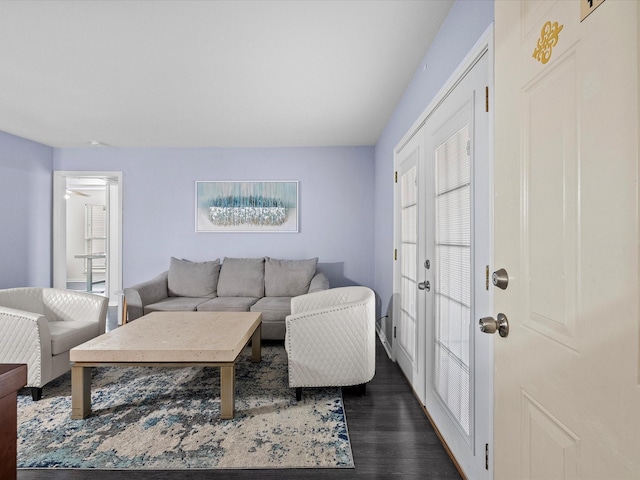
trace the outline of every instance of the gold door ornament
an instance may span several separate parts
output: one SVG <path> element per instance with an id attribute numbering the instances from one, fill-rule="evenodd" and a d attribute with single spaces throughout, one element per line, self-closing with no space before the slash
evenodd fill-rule
<path id="1" fill-rule="evenodd" d="M 532 56 L 543 64 L 545 64 L 550 60 L 553 47 L 557 46 L 559 32 L 563 29 L 563 25 L 559 25 L 557 21 L 552 24 L 551 21 L 547 21 L 542 28 L 540 38 L 534 51 Z"/>

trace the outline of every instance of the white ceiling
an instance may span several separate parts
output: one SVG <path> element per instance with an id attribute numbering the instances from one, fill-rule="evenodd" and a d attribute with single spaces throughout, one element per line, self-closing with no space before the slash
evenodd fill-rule
<path id="1" fill-rule="evenodd" d="M 0 130 L 56 147 L 88 146 L 94 140 L 110 146 L 131 147 L 167 146 L 171 147 L 314 146 L 374 145 L 451 7 L 454 0 L 351 0 L 137 1 L 64 1 L 0 1 Z"/>

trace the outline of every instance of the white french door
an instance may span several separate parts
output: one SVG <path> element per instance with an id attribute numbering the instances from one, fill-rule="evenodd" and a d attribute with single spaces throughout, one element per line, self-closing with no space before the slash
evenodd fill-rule
<path id="1" fill-rule="evenodd" d="M 425 125 L 426 148 L 425 161 L 428 186 L 427 218 L 431 218 L 433 234 L 427 236 L 426 259 L 431 261 L 428 278 L 432 279 L 431 297 L 432 311 L 427 310 L 426 349 L 426 374 L 425 407 L 466 476 L 475 479 L 492 478 L 491 463 L 487 457 L 492 442 L 490 417 L 492 408 L 491 339 L 481 335 L 477 327 L 478 319 L 491 313 L 491 295 L 486 279 L 491 263 L 490 238 L 491 228 L 490 201 L 489 114 L 486 110 L 486 89 L 489 84 L 489 52 L 484 52 L 428 119 Z"/>
<path id="2" fill-rule="evenodd" d="M 423 218 L 424 202 L 420 202 L 418 181 L 419 177 L 419 165 L 424 163 L 424 136 L 420 132 L 411 138 L 397 156 L 396 204 L 396 245 L 400 246 L 396 250 L 397 260 L 396 269 L 397 299 L 395 316 L 396 320 L 394 341 L 393 343 L 396 360 L 422 400 L 424 388 L 424 344 L 418 341 L 424 337 L 424 316 L 420 322 L 417 298 L 419 281 L 417 264 L 419 252 L 424 249 L 424 233 L 419 233 L 419 228 L 424 228 L 423 222 L 418 221 Z"/>
<path id="3" fill-rule="evenodd" d="M 468 478 L 489 479 L 492 475 L 492 338 L 481 334 L 477 328 L 478 318 L 492 314 L 492 294 L 486 279 L 491 265 L 491 205 L 490 117 L 486 92 L 490 84 L 491 62 L 491 29 L 463 63 L 417 128 L 410 133 L 395 156 L 398 178 L 396 189 L 396 239 L 399 255 L 396 267 L 397 302 L 395 351 L 397 360 L 458 464 Z M 415 188 L 410 182 L 415 177 Z"/>

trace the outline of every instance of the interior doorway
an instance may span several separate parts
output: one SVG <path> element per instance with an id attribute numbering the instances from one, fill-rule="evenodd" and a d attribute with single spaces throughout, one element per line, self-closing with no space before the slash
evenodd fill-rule
<path id="1" fill-rule="evenodd" d="M 110 305 L 118 305 L 118 293 L 122 288 L 122 271 L 121 252 L 122 246 L 121 221 L 121 172 L 92 172 L 56 171 L 54 175 L 54 239 L 53 284 L 55 288 L 67 288 L 85 291 L 106 296 L 110 299 Z"/>

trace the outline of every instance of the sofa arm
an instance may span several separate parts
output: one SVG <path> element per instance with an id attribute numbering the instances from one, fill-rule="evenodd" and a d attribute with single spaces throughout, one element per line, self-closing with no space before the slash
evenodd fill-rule
<path id="1" fill-rule="evenodd" d="M 94 323 L 98 323 L 100 335 L 105 333 L 106 325 L 106 319 L 108 307 L 108 298 L 93 294 L 82 292 L 52 288 L 45 288 L 42 293 L 45 316 L 49 319 L 55 321 L 77 321 Z"/>
<path id="2" fill-rule="evenodd" d="M 50 380 L 52 375 L 51 348 L 51 339 L 48 326 L 48 321 L 43 315 L 0 306 L 0 363 L 27 363 L 28 381 L 26 387 L 41 387 Z"/>
<path id="3" fill-rule="evenodd" d="M 329 289 L 329 281 L 324 273 L 319 272 L 314 275 L 311 281 L 308 293 L 312 293 Z"/>
<path id="4" fill-rule="evenodd" d="M 168 270 L 152 279 L 124 289 L 124 294 L 127 307 L 128 316 L 127 320 L 133 320 L 144 315 L 144 306 L 158 302 L 168 297 Z"/>
<path id="5" fill-rule="evenodd" d="M 304 295 L 293 297 L 291 301 L 291 314 L 297 314 L 313 310 L 318 310 L 337 305 L 346 303 L 349 301 L 348 292 L 345 288 L 337 288 L 333 289 L 324 290 Z"/>

